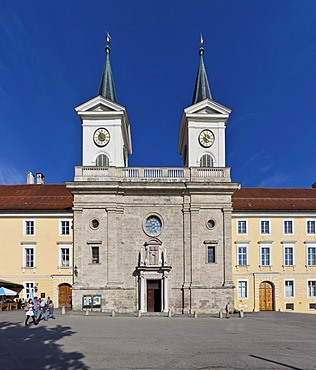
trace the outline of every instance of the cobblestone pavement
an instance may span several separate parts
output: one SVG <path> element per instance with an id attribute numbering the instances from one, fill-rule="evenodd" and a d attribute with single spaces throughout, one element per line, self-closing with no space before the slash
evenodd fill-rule
<path id="1" fill-rule="evenodd" d="M 84 314 L 57 314 L 55 320 L 41 321 L 37 327 L 31 324 L 27 327 L 24 326 L 25 311 L 0 312 L 0 369 L 12 370 L 25 369 L 182 369 L 316 369 L 316 315 L 272 312 L 245 314 L 244 319 L 234 316 L 229 319 L 206 317 L 191 318 L 187 317 L 132 317 L 84 316 Z"/>

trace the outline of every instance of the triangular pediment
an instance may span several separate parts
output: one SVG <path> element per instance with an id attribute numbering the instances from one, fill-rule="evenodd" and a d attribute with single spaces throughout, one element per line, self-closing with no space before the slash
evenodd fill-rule
<path id="1" fill-rule="evenodd" d="M 86 102 L 75 108 L 75 109 L 78 113 L 85 112 L 120 112 L 125 111 L 125 107 L 117 103 L 107 99 L 100 95 Z"/>
<path id="2" fill-rule="evenodd" d="M 191 114 L 210 115 L 223 115 L 227 116 L 231 113 L 230 109 L 214 101 L 209 99 L 206 99 L 187 108 L 183 111 L 187 114 Z"/>
<path id="3" fill-rule="evenodd" d="M 94 112 L 112 111 L 114 110 L 110 108 L 109 107 L 102 104 L 100 104 L 98 105 L 93 107 L 87 110 L 87 111 Z"/>

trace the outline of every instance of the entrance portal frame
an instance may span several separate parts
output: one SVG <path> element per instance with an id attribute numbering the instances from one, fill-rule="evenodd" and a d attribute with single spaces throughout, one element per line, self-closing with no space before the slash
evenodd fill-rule
<path id="1" fill-rule="evenodd" d="M 140 267 L 138 268 L 139 272 L 139 310 L 144 313 L 144 312 L 148 312 L 147 307 L 147 281 L 160 280 L 161 282 L 161 312 L 168 312 L 169 309 L 168 278 L 171 267 L 143 267 L 143 269 Z"/>

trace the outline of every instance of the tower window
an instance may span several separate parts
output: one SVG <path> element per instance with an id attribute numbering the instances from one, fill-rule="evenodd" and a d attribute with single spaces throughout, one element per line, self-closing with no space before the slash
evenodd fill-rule
<path id="1" fill-rule="evenodd" d="M 200 162 L 200 167 L 213 167 L 213 161 L 211 155 L 207 154 L 205 154 L 201 157 Z"/>
<path id="2" fill-rule="evenodd" d="M 96 161 L 96 166 L 101 167 L 105 167 L 109 166 L 109 159 L 105 154 L 101 154 L 97 156 Z"/>
<path id="3" fill-rule="evenodd" d="M 101 263 L 100 262 L 99 255 L 99 247 L 93 247 L 91 248 L 92 254 L 92 263 L 97 264 Z"/>
<path id="4" fill-rule="evenodd" d="M 208 246 L 207 249 L 207 263 L 215 263 L 216 261 L 215 250 L 215 246 Z"/>

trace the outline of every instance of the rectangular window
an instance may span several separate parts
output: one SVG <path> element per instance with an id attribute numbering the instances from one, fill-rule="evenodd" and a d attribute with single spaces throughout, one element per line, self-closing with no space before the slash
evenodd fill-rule
<path id="1" fill-rule="evenodd" d="M 99 262 L 99 247 L 92 247 L 92 263 L 98 264 Z"/>
<path id="2" fill-rule="evenodd" d="M 238 220 L 237 223 L 237 233 L 240 234 L 247 234 L 247 221 L 245 220 Z"/>
<path id="3" fill-rule="evenodd" d="M 69 248 L 60 248 L 61 254 L 60 259 L 61 257 L 61 267 L 69 267 L 70 265 L 70 252 Z"/>
<path id="4" fill-rule="evenodd" d="M 24 235 L 35 235 L 35 221 L 33 220 L 25 220 L 24 223 Z"/>
<path id="5" fill-rule="evenodd" d="M 307 234 L 315 234 L 316 232 L 315 224 L 315 220 L 307 220 Z"/>
<path id="6" fill-rule="evenodd" d="M 70 221 L 68 220 L 61 220 L 60 223 L 60 235 L 70 235 Z"/>
<path id="7" fill-rule="evenodd" d="M 291 220 L 284 220 L 284 234 L 293 234 L 293 221 Z"/>
<path id="8" fill-rule="evenodd" d="M 269 266 L 271 265 L 270 256 L 270 247 L 262 247 L 261 250 L 261 265 L 264 266 Z"/>
<path id="9" fill-rule="evenodd" d="M 309 309 L 312 310 L 316 310 L 316 303 L 310 303 L 309 305 Z"/>
<path id="10" fill-rule="evenodd" d="M 248 298 L 247 285 L 247 281 L 238 281 L 238 298 Z"/>
<path id="11" fill-rule="evenodd" d="M 285 280 L 284 285 L 284 296 L 288 298 L 290 297 L 294 297 L 294 281 L 292 280 Z"/>
<path id="12" fill-rule="evenodd" d="M 293 266 L 294 264 L 294 260 L 293 247 L 284 247 L 284 265 L 287 266 Z"/>
<path id="13" fill-rule="evenodd" d="M 286 303 L 286 310 L 294 310 L 294 304 L 292 303 Z"/>
<path id="14" fill-rule="evenodd" d="M 210 263 L 214 263 L 216 262 L 215 257 L 215 247 L 213 246 L 209 246 L 207 249 L 207 262 Z"/>
<path id="15" fill-rule="evenodd" d="M 311 280 L 309 281 L 308 282 L 308 297 L 316 297 L 316 280 Z"/>
<path id="16" fill-rule="evenodd" d="M 31 294 L 32 292 L 34 296 L 35 294 L 34 295 L 35 291 L 35 283 L 33 282 L 24 282 L 24 297 L 25 299 L 29 299 Z"/>
<path id="17" fill-rule="evenodd" d="M 315 266 L 316 264 L 316 247 L 308 247 L 307 250 L 307 265 L 310 266 Z"/>
<path id="18" fill-rule="evenodd" d="M 34 267 L 34 249 L 32 248 L 25 248 L 25 267 Z"/>
<path id="19" fill-rule="evenodd" d="M 261 234 L 270 234 L 270 221 L 268 220 L 261 220 L 260 223 L 260 230 Z"/>
<path id="20" fill-rule="evenodd" d="M 239 267 L 240 266 L 246 266 L 247 264 L 247 247 L 245 246 L 239 246 L 241 247 L 237 247 L 238 254 L 237 258 Z"/>

